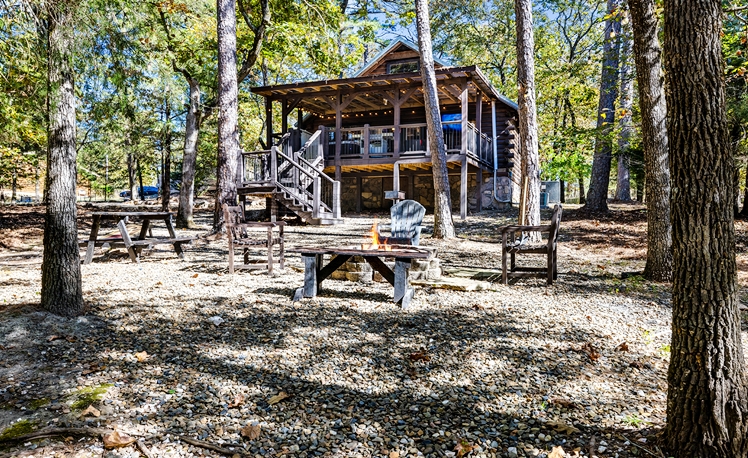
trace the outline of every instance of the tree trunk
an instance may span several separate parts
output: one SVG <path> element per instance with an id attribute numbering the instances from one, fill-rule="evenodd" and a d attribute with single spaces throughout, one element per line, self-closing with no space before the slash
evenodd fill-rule
<path id="1" fill-rule="evenodd" d="M 434 226 L 433 237 L 442 239 L 455 237 L 455 233 L 451 210 L 451 199 L 446 158 L 446 150 L 443 137 L 433 57 L 428 6 L 428 0 L 416 0 L 416 17 L 420 55 L 420 60 L 429 145 L 432 152 L 432 168 L 435 200 L 434 205 Z"/>
<path id="2" fill-rule="evenodd" d="M 642 121 L 642 144 L 644 152 L 647 217 L 647 258 L 644 275 L 648 279 L 658 281 L 669 281 L 672 277 L 672 244 L 670 214 L 670 172 L 668 166 L 668 135 L 666 123 L 667 110 L 661 62 L 661 50 L 658 35 L 659 27 L 655 0 L 628 0 L 632 22 L 634 39 L 634 52 L 639 92 L 639 103 Z M 640 184 L 637 179 L 637 200 L 641 203 L 644 193 L 639 192 Z"/>
<path id="3" fill-rule="evenodd" d="M 230 205 L 236 205 L 237 193 L 235 180 L 239 150 L 238 119 L 238 94 L 236 48 L 236 12 L 234 0 L 217 0 L 218 76 L 218 107 L 219 111 L 218 126 L 217 177 L 213 232 L 222 232 L 224 228 L 222 206 L 225 202 Z"/>
<path id="4" fill-rule="evenodd" d="M 538 146 L 537 117 L 535 95 L 534 60 L 534 39 L 532 15 L 532 0 L 515 0 L 516 29 L 517 39 L 517 64 L 519 123 L 519 140 L 521 155 L 521 165 L 523 177 L 528 177 L 528 190 L 525 208 L 519 210 L 526 213 L 526 225 L 540 225 L 540 172 Z M 534 232 L 529 234 L 533 238 L 540 237 L 540 233 Z"/>
<path id="5" fill-rule="evenodd" d="M 83 312 L 84 305 L 83 301 L 79 250 L 77 237 L 76 178 L 76 123 L 73 54 L 74 45 L 73 16 L 73 6 L 63 2 L 49 7 L 48 18 L 48 120 L 49 184 L 43 243 L 41 306 L 50 312 L 64 316 L 76 316 Z"/>
<path id="6" fill-rule="evenodd" d="M 744 191 L 743 200 L 743 206 L 740 215 L 744 217 L 748 216 L 748 164 L 746 167 L 746 175 Z"/>
<path id="7" fill-rule="evenodd" d="M 564 180 L 560 180 L 560 195 L 559 197 L 560 203 L 565 203 L 565 190 L 566 184 Z"/>
<path id="8" fill-rule="evenodd" d="M 748 418 L 745 365 L 741 342 L 741 325 L 736 275 L 735 236 L 732 204 L 733 158 L 729 143 L 725 110 L 724 65 L 721 46 L 722 10 L 720 0 L 664 0 L 665 40 L 664 49 L 668 115 L 667 124 L 671 170 L 674 186 L 671 194 L 673 253 L 673 309 L 671 358 L 668 373 L 668 384 L 666 440 L 672 454 L 679 457 L 745 457 L 748 452 L 746 437 Z"/>
<path id="9" fill-rule="evenodd" d="M 139 200 L 144 201 L 145 199 L 142 170 L 140 158 L 136 158 L 136 167 L 139 187 L 138 185 L 138 194 Z"/>
<path id="10" fill-rule="evenodd" d="M 17 201 L 17 181 L 18 175 L 17 168 L 18 170 L 17 161 L 15 161 L 11 176 L 11 202 L 13 202 Z"/>
<path id="11" fill-rule="evenodd" d="M 630 160 L 628 150 L 630 146 L 630 140 L 633 133 L 632 116 L 633 96 L 634 98 L 633 74 L 631 66 L 632 40 L 630 21 L 624 21 L 622 28 L 621 61 L 621 91 L 619 104 L 620 108 L 618 148 L 617 173 L 616 200 L 627 202 L 631 201 L 630 184 Z M 628 13 L 624 13 L 624 17 L 628 17 Z"/>
<path id="12" fill-rule="evenodd" d="M 161 211 L 169 211 L 170 196 L 171 152 L 172 132 L 170 120 L 170 104 L 167 99 L 165 102 L 165 122 L 163 144 L 163 158 L 162 171 L 161 188 L 162 196 Z"/>
<path id="13" fill-rule="evenodd" d="M 645 187 L 644 185 L 644 181 L 643 179 L 641 180 L 637 180 L 636 185 L 636 201 L 640 203 L 644 201 L 644 191 Z M 667 223 L 669 227 L 669 217 Z M 648 214 L 648 219 L 649 217 L 649 212 Z M 649 224 L 648 226 L 648 231 L 649 229 Z M 648 243 L 649 241 L 651 239 L 648 239 Z M 649 254 L 649 249 L 648 252 Z"/>
<path id="14" fill-rule="evenodd" d="M 615 104 L 618 96 L 620 43 L 620 20 L 619 16 L 620 0 L 607 0 L 607 19 L 605 24 L 601 81 L 597 121 L 597 129 L 590 184 L 585 206 L 586 211 L 597 212 L 604 212 L 608 210 L 607 203 L 612 155 L 612 138 L 615 119 Z"/>
<path id="15" fill-rule="evenodd" d="M 580 175 L 578 178 L 579 192 L 579 204 L 585 204 L 586 200 L 584 185 L 584 180 L 583 176 Z"/>
<path id="16" fill-rule="evenodd" d="M 190 104 L 186 115 L 184 149 L 182 168 L 182 173 L 176 224 L 178 228 L 189 228 L 194 227 L 193 212 L 195 190 L 194 183 L 196 173 L 197 157 L 197 146 L 201 121 L 201 112 L 200 108 L 201 92 L 198 82 L 192 78 L 188 78 Z"/>
<path id="17" fill-rule="evenodd" d="M 128 176 L 128 180 L 130 191 L 130 200 L 133 201 L 135 200 L 138 193 L 136 181 L 136 159 L 134 153 L 128 152 L 127 156 Z M 129 135 L 127 135 L 125 143 L 125 149 L 132 151 L 132 146 L 129 142 Z"/>

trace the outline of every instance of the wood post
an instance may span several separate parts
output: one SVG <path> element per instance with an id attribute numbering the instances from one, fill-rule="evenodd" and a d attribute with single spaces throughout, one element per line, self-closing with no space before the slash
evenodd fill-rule
<path id="1" fill-rule="evenodd" d="M 359 213 L 362 211 L 362 195 L 361 197 L 362 189 L 362 177 L 357 175 L 356 180 L 356 212 Z"/>
<path id="2" fill-rule="evenodd" d="M 398 162 L 393 163 L 393 190 L 395 191 L 399 191 L 400 189 L 400 171 Z"/>
<path id="3" fill-rule="evenodd" d="M 318 176 L 316 176 L 313 181 L 313 218 L 319 218 L 320 207 L 321 189 L 321 178 Z"/>
<path id="4" fill-rule="evenodd" d="M 266 97 L 265 100 L 266 127 L 266 145 L 267 149 L 271 148 L 273 144 L 272 135 L 273 137 L 273 117 L 272 100 Z"/>
<path id="5" fill-rule="evenodd" d="M 341 133 L 342 127 L 342 96 L 339 90 L 336 95 L 336 102 L 335 106 L 336 116 L 336 126 L 335 139 L 336 143 L 335 148 L 335 180 L 340 181 L 341 179 L 341 165 L 342 137 Z"/>
<path id="6" fill-rule="evenodd" d="M 395 91 L 395 96 L 393 102 L 394 134 L 393 142 L 394 148 L 394 156 L 395 160 L 399 159 L 401 146 L 400 143 L 400 134 L 401 130 L 400 127 L 401 119 L 400 121 L 401 112 L 400 107 L 401 103 L 400 98 L 400 90 L 398 86 Z"/>
<path id="7" fill-rule="evenodd" d="M 468 198 L 468 168 L 467 155 L 463 155 L 461 159 L 460 192 L 460 216 L 462 220 L 466 220 L 467 216 Z"/>
<path id="8" fill-rule="evenodd" d="M 369 124 L 365 124 L 363 130 L 364 128 L 363 149 L 363 154 L 362 156 L 364 160 L 368 160 L 369 158 L 370 132 L 370 126 Z"/>
<path id="9" fill-rule="evenodd" d="M 483 159 L 482 142 L 482 94 L 480 91 L 476 91 L 476 109 L 475 124 L 477 131 L 476 145 L 473 146 L 476 148 L 476 155 L 479 161 Z"/>
<path id="10" fill-rule="evenodd" d="M 288 101 L 286 97 L 283 97 L 281 100 L 282 111 L 281 128 L 281 134 L 285 134 L 288 130 Z"/>
<path id="11" fill-rule="evenodd" d="M 460 97 L 461 105 L 461 150 L 460 148 L 461 160 L 460 191 L 460 216 L 462 220 L 466 220 L 468 203 L 467 199 L 468 195 L 467 183 L 468 175 L 467 149 L 468 137 L 468 84 L 466 79 L 462 81 Z"/>
<path id="12" fill-rule="evenodd" d="M 497 148 L 497 134 L 496 111 L 496 105 L 494 100 L 491 101 L 492 123 L 492 141 L 493 163 L 493 169 L 496 170 L 498 165 Z M 496 186 L 495 182 L 493 186 Z"/>
<path id="13" fill-rule="evenodd" d="M 340 181 L 335 180 L 332 184 L 332 193 L 333 191 L 332 200 L 332 204 L 333 218 L 337 219 L 341 217 L 341 206 L 340 185 Z"/>

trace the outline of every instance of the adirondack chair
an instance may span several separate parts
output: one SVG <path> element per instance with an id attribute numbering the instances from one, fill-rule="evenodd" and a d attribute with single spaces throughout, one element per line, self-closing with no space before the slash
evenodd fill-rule
<path id="1" fill-rule="evenodd" d="M 423 228 L 421 225 L 425 214 L 425 208 L 418 202 L 411 200 L 403 200 L 391 207 L 391 225 L 378 224 L 377 230 L 380 240 L 385 239 L 393 239 L 399 244 L 410 244 L 415 246 L 419 245 L 421 232 Z M 390 230 L 390 236 L 383 235 L 384 230 Z"/>
<path id="2" fill-rule="evenodd" d="M 502 240 L 502 283 L 507 284 L 508 278 L 523 277 L 539 277 L 547 279 L 547 285 L 551 285 L 557 277 L 557 242 L 562 212 L 562 206 L 557 204 L 554 209 L 550 224 L 539 226 L 511 225 L 501 228 Z M 545 254 L 547 258 L 546 268 L 517 267 L 515 261 L 516 254 Z M 548 241 L 541 244 L 528 242 L 522 235 L 523 232 L 535 232 L 548 233 Z M 507 269 L 507 253 L 511 259 L 510 269 Z M 515 239 L 519 233 L 520 240 Z"/>
<path id="3" fill-rule="evenodd" d="M 268 268 L 268 274 L 272 274 L 274 264 L 278 263 L 280 270 L 284 269 L 284 230 L 285 222 L 245 222 L 243 206 L 230 206 L 224 203 L 222 206 L 228 239 L 228 249 L 229 273 L 233 274 L 235 269 L 257 269 Z M 267 246 L 267 262 L 251 262 L 249 258 L 249 246 Z M 242 247 L 243 264 L 234 265 L 234 251 L 236 247 Z M 276 261 L 273 256 L 273 249 L 274 245 L 279 245 L 279 256 Z M 266 229 L 266 236 L 261 232 L 251 230 L 254 229 Z"/>

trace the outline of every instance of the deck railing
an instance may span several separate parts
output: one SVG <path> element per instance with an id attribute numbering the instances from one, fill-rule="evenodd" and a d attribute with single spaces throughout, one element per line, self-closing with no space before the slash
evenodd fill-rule
<path id="1" fill-rule="evenodd" d="M 340 159 L 344 160 L 361 159 L 401 158 L 427 157 L 431 155 L 427 135 L 427 125 L 424 123 L 400 125 L 399 141 L 395 143 L 396 135 L 396 126 L 369 126 L 346 128 L 340 129 L 341 141 Z M 489 167 L 493 167 L 493 157 L 490 137 L 483 133 L 479 133 L 476 127 L 472 123 L 468 123 L 466 154 Z M 453 154 L 461 152 L 462 138 L 461 121 L 442 122 L 442 129 L 447 152 Z M 332 129 L 324 129 L 326 142 L 326 150 L 324 156 L 327 161 L 334 161 L 336 148 L 336 131 Z"/>

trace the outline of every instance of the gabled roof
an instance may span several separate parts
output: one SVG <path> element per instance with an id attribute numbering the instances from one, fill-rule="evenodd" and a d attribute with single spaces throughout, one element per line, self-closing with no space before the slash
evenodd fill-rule
<path id="1" fill-rule="evenodd" d="M 417 45 L 405 39 L 399 38 L 392 41 L 384 48 L 367 64 L 353 75 L 353 78 L 365 75 L 366 73 L 385 61 L 387 56 L 402 45 L 410 49 L 419 55 L 420 55 L 420 51 Z M 437 66 L 445 67 L 448 65 L 439 59 L 434 58 L 434 61 Z"/>

